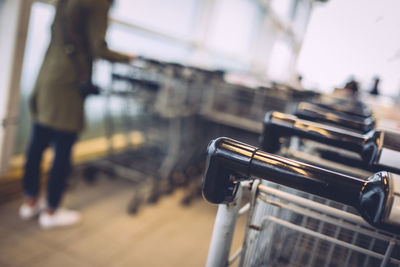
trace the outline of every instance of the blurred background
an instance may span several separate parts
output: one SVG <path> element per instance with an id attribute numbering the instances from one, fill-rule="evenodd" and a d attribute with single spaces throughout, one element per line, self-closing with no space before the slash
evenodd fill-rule
<path id="1" fill-rule="evenodd" d="M 272 109 L 290 113 L 299 102 L 323 94 L 332 94 L 336 88 L 343 88 L 350 79 L 358 81 L 360 95 L 378 114 L 385 114 L 381 124 L 398 130 L 399 124 L 396 113 L 400 90 L 400 16 L 396 13 L 400 8 L 400 2 L 396 0 L 239 0 L 116 0 L 109 14 L 109 26 L 106 37 L 110 49 L 142 56 L 132 64 L 114 64 L 101 60 L 95 63 L 93 79 L 103 89 L 102 94 L 88 98 L 85 105 L 86 125 L 74 150 L 74 170 L 71 176 L 66 204 L 82 210 L 85 220 L 78 228 L 43 233 L 34 222 L 19 222 L 17 211 L 21 196 L 20 182 L 31 125 L 27 103 L 51 37 L 50 27 L 55 14 L 55 0 L 0 0 L 0 81 L 0 266 L 69 266 L 73 264 L 80 266 L 204 266 L 216 211 L 216 207 L 201 199 L 201 181 L 204 168 L 206 144 L 214 137 L 228 136 L 257 145 L 264 114 Z M 369 97 L 375 76 L 380 78 L 379 97 Z M 234 245 L 239 244 L 246 221 L 239 219 Z M 47 170 L 53 154 L 48 152 L 42 169 Z"/>

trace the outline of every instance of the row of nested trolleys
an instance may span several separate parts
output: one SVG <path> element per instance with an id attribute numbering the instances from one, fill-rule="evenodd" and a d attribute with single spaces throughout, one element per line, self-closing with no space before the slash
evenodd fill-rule
<path id="1" fill-rule="evenodd" d="M 400 262 L 400 252 L 398 235 L 378 230 L 366 223 L 352 207 L 273 183 L 260 180 L 242 182 L 234 201 L 228 204 L 220 204 L 216 218 L 206 266 L 366 266 L 398 266 Z M 319 157 L 311 152 L 316 148 L 322 148 L 326 146 L 312 142 L 290 137 L 288 144 L 277 153 L 281 155 L 358 177 L 368 177 L 371 173 L 356 166 L 348 166 Z M 231 248 L 232 237 L 238 217 L 247 214 L 246 227 L 242 245 L 238 248 Z M 299 151 L 298 142 L 302 142 L 302 149 L 307 151 Z M 250 198 L 246 193 L 244 198 L 243 193 L 251 190 Z"/>
<path id="2" fill-rule="evenodd" d="M 286 88 L 251 87 L 225 82 L 219 72 L 209 72 L 174 64 L 168 66 L 157 62 L 148 62 L 141 66 L 120 70 L 116 67 L 108 96 L 116 95 L 123 96 L 125 101 L 133 101 L 141 110 L 133 114 L 129 112 L 130 104 L 125 111 L 127 120 L 136 119 L 127 132 L 133 129 L 141 130 L 151 147 L 143 150 L 144 155 L 138 155 L 138 150 L 120 159 L 115 155 L 111 163 L 113 168 L 121 165 L 126 167 L 125 177 L 139 177 L 151 170 L 153 177 L 162 176 L 167 178 L 182 159 L 189 158 L 203 149 L 208 135 L 199 136 L 199 118 L 222 125 L 231 126 L 255 133 L 262 132 L 262 119 L 266 111 L 273 110 L 292 112 L 299 101 L 310 98 L 312 94 L 300 92 Z M 242 248 L 236 251 L 227 263 L 231 265 L 237 262 L 240 266 L 394 266 L 400 262 L 395 258 L 389 256 L 398 249 L 396 237 L 376 231 L 362 221 L 351 208 L 337 203 L 293 190 L 274 184 L 262 182 L 253 184 L 245 183 L 242 188 L 252 188 L 251 200 L 239 212 L 236 205 L 220 208 L 217 217 L 229 224 L 230 234 L 238 215 L 242 215 L 247 209 L 248 215 L 245 237 Z M 210 247 L 210 253 L 220 258 L 230 248 L 229 240 L 223 237 L 218 248 Z M 146 164 L 132 167 L 132 162 L 124 163 L 127 159 L 143 159 L 149 166 L 143 169 Z M 155 165 L 163 167 L 156 169 L 146 159 L 160 157 Z M 107 120 L 108 129 L 113 129 L 111 115 Z M 134 78 L 127 83 L 122 76 Z M 154 178 L 154 184 L 159 184 L 162 179 Z M 139 174 L 132 175 L 131 170 L 140 170 Z M 137 83 L 141 80 L 150 81 L 155 83 Z M 194 139 L 199 147 L 193 147 Z M 235 200 L 238 204 L 242 197 Z M 214 261 L 210 266 L 217 266 Z M 192 149 L 189 153 L 186 148 Z"/>
<path id="3" fill-rule="evenodd" d="M 177 170 L 182 170 L 201 161 L 210 134 L 215 129 L 207 129 L 207 121 L 222 125 L 236 123 L 236 127 L 246 130 L 260 131 L 261 125 L 260 120 L 263 115 L 260 111 L 276 109 L 286 111 L 293 108 L 292 102 L 308 97 L 309 93 L 302 94 L 287 88 L 279 89 L 275 86 L 267 87 L 263 86 L 251 87 L 227 82 L 224 78 L 224 73 L 218 70 L 211 71 L 199 68 L 145 58 L 141 58 L 134 65 L 116 64 L 112 66 L 110 83 L 103 92 L 106 97 L 104 123 L 109 150 L 106 157 L 91 164 L 84 174 L 91 180 L 97 172 L 102 171 L 112 176 L 124 177 L 133 181 L 136 185 L 134 195 L 128 209 L 132 214 L 136 212 L 140 203 L 146 198 L 150 201 L 156 201 L 163 191 L 171 191 L 176 184 L 172 174 Z M 116 148 L 113 139 L 116 133 L 122 134 L 127 144 L 131 143 L 132 135 L 140 138 L 140 145 L 130 145 L 122 151 Z"/>

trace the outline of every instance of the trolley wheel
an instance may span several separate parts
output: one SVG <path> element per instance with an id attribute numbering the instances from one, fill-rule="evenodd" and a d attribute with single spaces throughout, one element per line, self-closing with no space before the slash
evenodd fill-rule
<path id="1" fill-rule="evenodd" d="M 181 205 L 186 206 L 190 205 L 193 200 L 199 197 L 201 197 L 202 191 L 202 190 L 201 186 L 198 186 L 197 183 L 191 183 L 188 187 L 188 189 L 186 193 L 182 199 L 181 200 Z"/>
<path id="2" fill-rule="evenodd" d="M 137 214 L 140 206 L 142 204 L 143 200 L 142 196 L 137 192 L 136 191 L 134 196 L 128 204 L 127 210 L 128 214 L 133 215 Z"/>
<path id="3" fill-rule="evenodd" d="M 173 193 L 176 186 L 176 184 L 174 180 L 172 175 L 170 175 L 167 179 L 167 181 L 164 188 L 165 188 L 164 193 L 164 194 L 169 195 L 171 195 Z"/>
<path id="4" fill-rule="evenodd" d="M 191 203 L 193 199 L 193 195 L 189 193 L 190 194 L 187 194 L 182 198 L 180 204 L 181 202 L 181 205 L 185 206 L 189 206 Z"/>
<path id="5" fill-rule="evenodd" d="M 157 203 L 160 197 L 160 189 L 162 185 L 161 184 L 161 177 L 152 177 L 153 180 L 149 196 L 147 200 L 147 201 L 149 204 L 153 204 Z"/>
<path id="6" fill-rule="evenodd" d="M 157 203 L 160 197 L 159 198 L 159 194 L 160 193 L 156 192 L 153 191 L 149 197 L 148 199 L 148 203 L 153 204 Z"/>

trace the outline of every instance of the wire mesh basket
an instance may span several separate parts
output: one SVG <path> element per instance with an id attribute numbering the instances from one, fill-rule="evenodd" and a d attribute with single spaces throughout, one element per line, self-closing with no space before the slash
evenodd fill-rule
<path id="1" fill-rule="evenodd" d="M 217 232 L 221 233 L 221 225 L 228 226 L 230 235 L 238 217 L 247 213 L 247 220 L 244 239 L 241 247 L 234 252 L 229 259 L 220 259 L 229 254 L 230 244 L 230 237 L 220 241 L 217 249 L 213 240 L 210 247 L 207 266 L 221 266 L 221 262 L 226 266 L 336 266 L 400 266 L 400 250 L 398 237 L 392 234 L 377 230 L 365 222 L 351 207 L 329 200 L 272 183 L 256 180 L 252 182 L 242 182 L 239 191 L 251 189 L 250 201 L 238 209 L 242 198 L 242 192 L 239 192 L 234 202 L 227 205 L 223 204 L 219 205 L 213 236 L 218 236 Z M 221 251 L 228 251 L 228 253 L 221 253 Z"/>
<path id="2" fill-rule="evenodd" d="M 253 206 L 249 208 L 249 219 L 244 247 L 242 253 L 241 266 L 396 266 L 400 263 L 398 241 L 394 235 L 376 231 L 363 221 L 351 207 L 322 198 L 269 183 L 262 184 L 254 183 L 255 187 L 252 200 Z"/>

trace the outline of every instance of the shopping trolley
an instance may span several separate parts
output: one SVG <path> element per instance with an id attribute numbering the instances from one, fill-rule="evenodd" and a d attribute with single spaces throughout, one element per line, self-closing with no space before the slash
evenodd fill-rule
<path id="1" fill-rule="evenodd" d="M 165 86 L 163 86 L 156 100 L 155 106 L 160 116 L 168 120 L 170 125 L 168 133 L 169 147 L 166 159 L 160 166 L 160 174 L 166 178 L 174 188 L 182 185 L 186 186 L 193 177 L 198 177 L 201 171 L 198 163 L 202 161 L 204 148 L 202 130 L 203 122 L 199 115 L 207 90 L 213 82 L 215 77 L 219 77 L 221 72 L 208 70 L 197 67 L 172 63 L 167 63 L 165 71 L 170 74 L 168 79 L 164 81 Z"/>
<path id="2" fill-rule="evenodd" d="M 286 87 L 276 84 L 272 85 L 252 87 L 230 81 L 221 78 L 217 83 L 214 83 L 208 92 L 208 95 L 201 111 L 202 116 L 207 120 L 230 127 L 234 127 L 253 132 L 260 133 L 262 129 L 261 122 L 266 111 L 275 110 L 283 112 L 293 112 L 299 102 L 311 98 L 307 91 L 301 92 L 290 90 Z"/>
<path id="3" fill-rule="evenodd" d="M 394 192 L 398 190 L 399 179 L 397 175 L 381 172 L 363 180 L 263 152 L 254 147 L 226 138 L 220 138 L 210 143 L 208 151 L 208 164 L 203 186 L 203 195 L 209 201 L 219 205 L 206 266 L 229 266 L 237 262 L 239 266 L 396 266 L 400 264 L 398 235 L 400 228 L 400 220 L 397 216 L 399 207 Z M 248 211 L 245 237 L 241 248 L 237 249 L 229 258 L 233 230 L 238 216 L 242 215 Z M 242 194 L 247 192 L 251 189 L 250 201 L 241 207 Z M 378 205 L 371 205 L 376 198 Z M 380 190 L 386 186 L 390 191 Z M 250 177 L 262 179 L 250 179 Z"/>
<path id="4" fill-rule="evenodd" d="M 374 129 L 375 125 L 375 119 L 371 116 L 363 116 L 354 114 L 350 114 L 347 112 L 337 111 L 334 109 L 336 106 L 332 107 L 328 106 L 322 106 L 312 103 L 300 102 L 296 111 L 295 115 L 302 119 L 331 124 L 337 127 L 342 127 L 346 128 L 351 129 L 360 133 L 366 133 L 369 131 Z"/>
<path id="5" fill-rule="evenodd" d="M 155 109 L 155 100 L 164 84 L 166 74 L 165 69 L 166 63 L 150 59 L 141 58 L 132 65 L 117 63 L 112 65 L 110 84 L 102 93 L 105 98 L 105 112 L 104 121 L 105 135 L 107 139 L 108 149 L 106 156 L 88 163 L 84 173 L 87 179 L 93 180 L 100 171 L 110 177 L 120 177 L 132 181 L 134 186 L 134 193 L 132 199 L 128 205 L 128 212 L 135 213 L 141 204 L 158 198 L 159 177 L 158 168 L 166 160 L 169 143 L 165 135 L 170 127 L 168 120 L 161 118 Z M 121 145 L 114 141 L 118 141 L 124 145 Z"/>
<path id="6" fill-rule="evenodd" d="M 263 149 L 269 152 L 276 152 L 281 147 L 282 137 L 290 137 L 295 136 L 320 143 L 318 146 L 325 149 L 319 149 L 322 155 L 331 155 L 331 158 L 338 161 L 372 171 L 387 170 L 398 173 L 400 172 L 398 154 L 400 150 L 400 134 L 392 132 L 376 130 L 374 129 L 364 134 L 355 133 L 348 130 L 301 119 L 296 116 L 277 112 L 268 112 L 264 119 L 264 129 L 262 139 L 262 145 Z M 328 146 L 333 146 L 335 149 L 340 148 L 340 153 L 328 150 Z"/>
<path id="7" fill-rule="evenodd" d="M 96 161 L 95 171 L 91 168 L 87 176 L 93 176 L 99 169 L 113 176 L 126 178 L 135 182 L 135 189 L 134 196 L 128 208 L 128 212 L 135 213 L 138 209 L 139 205 L 144 202 L 156 202 L 162 194 L 172 192 L 179 182 L 184 185 L 187 176 L 197 172 L 202 173 L 196 168 L 196 164 L 203 155 L 198 151 L 204 151 L 203 144 L 198 135 L 201 121 L 198 115 L 203 99 L 204 89 L 211 78 L 219 73 L 171 62 L 164 62 L 148 58 L 140 57 L 133 65 L 121 64 L 113 64 L 112 69 L 111 82 L 104 94 L 106 98 L 106 107 L 105 126 L 108 143 L 108 155 L 103 159 Z M 113 138 L 116 134 L 122 135 L 127 145 L 122 149 L 115 148 Z M 139 144 L 131 144 L 132 131 L 141 139 Z M 184 178 L 177 182 L 175 172 L 183 173 Z"/>
<path id="8" fill-rule="evenodd" d="M 374 116 L 371 110 L 366 103 L 362 102 L 359 98 L 347 97 L 341 97 L 330 94 L 326 95 L 322 94 L 316 97 L 311 101 L 313 104 L 321 107 L 328 108 L 332 110 L 350 115 L 354 115 L 366 118 Z"/>
<path id="9" fill-rule="evenodd" d="M 204 86 L 201 97 L 201 105 L 196 109 L 199 114 L 195 141 L 197 149 L 193 162 L 197 162 L 196 166 L 197 174 L 202 167 L 205 156 L 203 151 L 205 150 L 208 140 L 215 138 L 221 135 L 239 139 L 251 144 L 257 144 L 262 128 L 262 121 L 265 111 L 277 109 L 284 111 L 293 111 L 299 102 L 313 97 L 315 94 L 308 91 L 299 91 L 278 83 L 269 84 L 256 80 L 252 85 L 225 77 L 225 73 L 221 71 L 212 71 L 203 73 L 203 80 L 208 81 L 202 85 Z M 199 175 L 187 175 L 187 177 L 191 177 L 187 193 L 181 203 L 187 204 L 201 193 L 201 181 Z"/>

